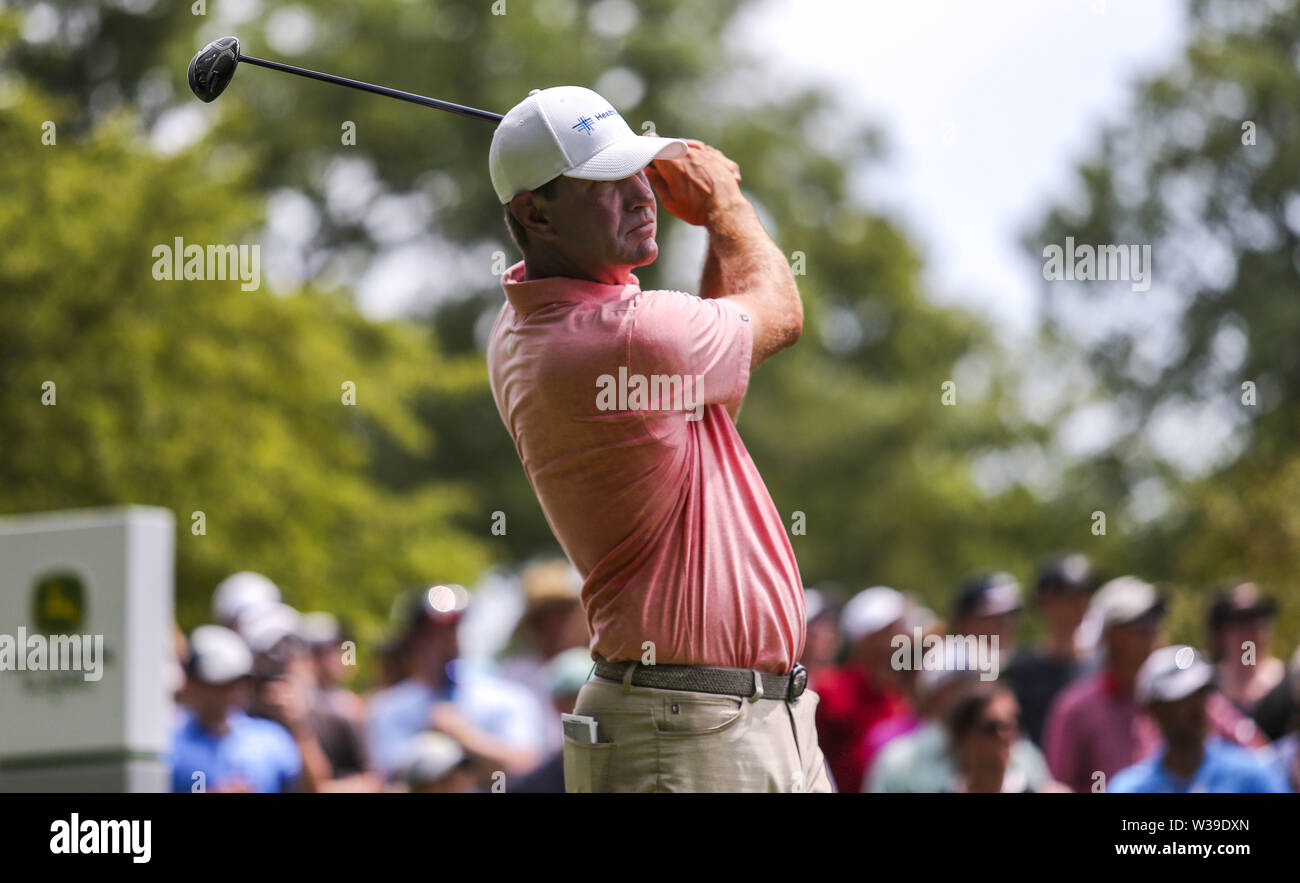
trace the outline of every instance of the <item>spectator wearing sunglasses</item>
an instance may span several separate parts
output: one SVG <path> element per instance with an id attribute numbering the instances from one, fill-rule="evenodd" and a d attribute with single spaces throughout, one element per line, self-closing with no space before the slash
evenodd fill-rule
<path id="1" fill-rule="evenodd" d="M 981 683 L 972 686 L 954 705 L 948 719 L 949 747 L 955 773 L 944 790 L 957 793 L 1033 793 L 1036 789 L 1020 768 L 1011 763 L 1012 750 L 1020 738 L 1019 707 L 1013 691 L 1007 685 Z M 1040 785 L 1038 790 L 1051 791 L 1066 790 L 1058 784 L 1049 780 Z"/>

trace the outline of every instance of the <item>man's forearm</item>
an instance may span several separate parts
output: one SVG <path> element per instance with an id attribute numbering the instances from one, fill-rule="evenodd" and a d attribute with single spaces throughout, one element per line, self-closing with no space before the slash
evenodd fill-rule
<path id="1" fill-rule="evenodd" d="M 723 263 L 718 253 L 718 238 L 710 230 L 699 295 L 704 298 L 715 298 L 724 295 L 735 289 L 730 288 L 724 274 Z M 725 404 L 725 409 L 733 423 L 737 422 L 743 399 L 737 399 Z"/>
<path id="2" fill-rule="evenodd" d="M 706 225 L 709 239 L 700 291 L 702 297 L 711 298 L 751 291 L 770 286 L 781 269 L 790 272 L 784 257 L 763 228 L 755 210 L 748 202 L 742 201 L 727 209 L 721 209 L 711 214 Z"/>
<path id="3" fill-rule="evenodd" d="M 718 256 L 713 234 L 709 233 L 708 243 L 700 286 L 700 297 L 710 299 L 725 295 L 728 291 L 728 287 L 724 278 L 722 264 Z"/>
<path id="4" fill-rule="evenodd" d="M 798 287 L 786 258 L 764 229 L 753 207 L 743 199 L 725 207 L 720 206 L 709 215 L 706 225 L 709 240 L 699 294 L 705 298 L 732 296 L 743 297 L 753 310 L 760 311 L 764 321 L 755 328 L 754 365 L 795 342 L 801 333 L 803 313 Z"/>

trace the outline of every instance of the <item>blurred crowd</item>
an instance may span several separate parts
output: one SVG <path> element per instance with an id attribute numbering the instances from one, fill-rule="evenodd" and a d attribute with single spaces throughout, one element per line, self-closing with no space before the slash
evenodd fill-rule
<path id="1" fill-rule="evenodd" d="M 187 637 L 176 631 L 177 659 L 184 660 L 176 694 L 177 714 L 170 761 L 174 791 L 358 791 L 469 792 L 481 790 L 564 792 L 560 714 L 570 711 L 592 668 L 579 576 L 566 561 L 545 561 L 526 568 L 521 577 L 522 611 L 504 652 L 490 663 L 462 658 L 459 630 L 469 608 L 470 594 L 459 585 L 439 585 L 402 597 L 395 605 L 390 637 L 377 649 L 376 677 L 364 695 L 350 685 L 358 668 L 357 646 L 334 615 L 323 612 L 301 613 L 283 602 L 277 585 L 252 571 L 234 574 L 217 586 L 212 599 L 212 623 L 199 626 Z"/>
<path id="2" fill-rule="evenodd" d="M 1019 582 L 1009 573 L 977 574 L 960 585 L 947 620 L 907 594 L 880 585 L 847 597 L 831 588 L 807 589 L 807 637 L 803 661 L 819 699 L 816 726 L 829 771 L 841 792 L 998 792 L 1295 791 L 1300 789 L 1300 649 L 1285 664 L 1272 648 L 1276 603 L 1251 583 L 1229 586 L 1215 595 L 1206 614 L 1205 648 L 1164 645 L 1165 600 L 1153 585 L 1129 575 L 1101 584 L 1086 558 L 1076 554 L 1050 559 L 1037 572 L 1026 605 Z M 366 693 L 354 689 L 357 645 L 330 612 L 300 613 L 282 601 L 277 585 L 259 573 L 239 572 L 220 583 L 212 598 L 212 623 L 175 638 L 182 665 L 171 759 L 175 791 L 257 791 L 564 792 L 560 714 L 570 712 L 593 667 L 578 575 L 565 561 L 544 561 L 525 568 L 518 582 L 519 620 L 503 649 L 490 659 L 464 659 L 459 641 L 471 594 L 459 586 L 442 584 L 400 599 Z M 1038 640 L 1031 646 L 1016 645 L 1025 615 L 1039 617 Z"/>
<path id="3" fill-rule="evenodd" d="M 1128 575 L 1100 584 L 1085 556 L 1057 556 L 1039 567 L 1027 611 L 1018 581 L 1008 573 L 980 574 L 962 582 L 946 622 L 918 601 L 888 587 L 867 588 L 840 606 L 820 592 L 810 591 L 808 640 L 804 663 L 811 671 L 810 684 L 819 695 L 818 734 L 839 790 L 877 792 L 1278 792 L 1298 790 L 1296 698 L 1300 697 L 1300 651 L 1292 657 L 1290 670 L 1272 651 L 1276 603 L 1247 582 L 1216 593 L 1206 614 L 1205 652 L 1189 646 L 1164 645 L 1165 600 L 1152 584 Z M 1039 617 L 1041 637 L 1031 647 L 1016 644 L 1026 612 Z M 920 666 L 907 664 L 916 635 L 936 649 Z M 975 653 L 958 636 L 986 638 Z"/>

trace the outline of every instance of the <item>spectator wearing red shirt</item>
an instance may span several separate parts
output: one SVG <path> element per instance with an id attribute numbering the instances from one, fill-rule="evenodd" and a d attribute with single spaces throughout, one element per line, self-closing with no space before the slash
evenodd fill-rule
<path id="1" fill-rule="evenodd" d="M 907 698 L 908 708 L 904 713 L 879 721 L 871 726 L 864 736 L 861 753 L 865 778 L 869 776 L 873 762 L 882 749 L 891 742 L 913 732 L 925 722 L 921 711 L 926 703 L 921 681 L 922 669 L 909 667 L 895 672 L 901 690 Z M 915 634 L 914 630 L 919 627 L 923 636 L 922 643 L 930 635 L 941 635 L 935 630 L 936 624 L 942 625 L 932 610 L 928 609 L 914 596 L 904 595 L 907 603 L 901 631 L 910 636 Z"/>
<path id="2" fill-rule="evenodd" d="M 813 689 L 822 697 L 815 716 L 819 741 L 833 777 L 841 790 L 857 790 L 865 772 L 868 730 L 880 722 L 910 713 L 910 705 L 891 663 L 893 637 L 902 632 L 906 606 L 905 598 L 891 587 L 873 587 L 859 593 L 847 603 L 841 616 L 841 627 L 849 648 L 846 663 L 825 670 L 815 678 Z"/>

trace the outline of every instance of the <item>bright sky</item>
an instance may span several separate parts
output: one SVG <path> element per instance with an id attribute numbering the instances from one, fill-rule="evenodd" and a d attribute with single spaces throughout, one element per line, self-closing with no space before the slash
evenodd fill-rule
<path id="1" fill-rule="evenodd" d="M 1070 193 L 1076 163 L 1090 155 L 1102 122 L 1124 119 L 1136 77 L 1160 70 L 1180 56 L 1185 36 L 1184 0 L 998 0 L 987 4 L 956 0 L 766 0 L 737 31 L 750 46 L 772 59 L 772 69 L 836 89 L 845 105 L 882 127 L 891 148 L 887 173 L 870 178 L 866 196 L 872 208 L 886 207 L 908 230 L 926 255 L 928 278 L 938 299 L 974 304 L 1007 331 L 1024 332 L 1033 326 L 1041 264 L 1024 256 L 1018 237 L 1052 199 Z"/>

